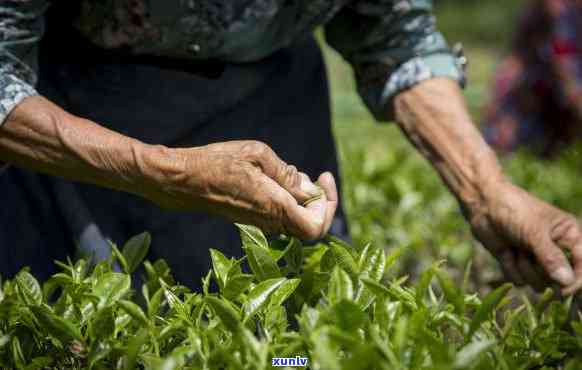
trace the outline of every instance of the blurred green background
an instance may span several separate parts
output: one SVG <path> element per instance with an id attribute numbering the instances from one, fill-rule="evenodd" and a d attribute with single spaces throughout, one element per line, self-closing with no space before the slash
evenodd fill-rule
<path id="1" fill-rule="evenodd" d="M 394 273 L 411 275 L 412 280 L 433 261 L 445 259 L 452 274 L 460 278 L 468 262 L 472 262 L 471 280 L 475 289 L 483 291 L 498 283 L 501 278 L 496 262 L 473 240 L 453 198 L 447 191 L 431 168 L 405 140 L 395 125 L 375 123 L 356 93 L 351 70 L 334 51 L 324 46 L 331 81 L 334 127 L 340 153 L 340 159 L 344 182 L 343 197 L 355 243 L 361 246 L 368 242 L 378 243 L 386 248 L 405 247 L 405 252 L 399 267 Z M 438 25 L 451 44 L 462 41 L 469 60 L 469 84 L 465 91 L 468 105 L 477 125 L 483 105 L 487 102 L 492 78 L 496 64 L 507 50 L 519 12 L 527 1 L 519 0 L 437 0 L 435 5 Z M 574 213 L 578 216 L 582 214 L 582 189 L 577 180 L 582 172 L 582 161 L 579 148 L 570 148 L 551 161 L 543 161 L 523 151 L 503 160 L 503 164 L 511 178 L 518 184 L 546 200 Z"/>

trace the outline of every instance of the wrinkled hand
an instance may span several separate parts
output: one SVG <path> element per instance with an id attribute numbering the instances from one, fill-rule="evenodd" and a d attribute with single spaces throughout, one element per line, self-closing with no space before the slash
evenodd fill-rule
<path id="1" fill-rule="evenodd" d="M 186 210 L 201 210 L 216 214 L 236 222 L 255 225 L 269 233 L 285 233 L 307 240 L 313 240 L 323 237 L 329 229 L 336 210 L 338 201 L 336 185 L 333 176 L 329 173 L 322 174 L 315 185 L 308 176 L 300 172 L 293 165 L 288 165 L 279 158 L 268 145 L 255 141 L 230 141 L 189 149 L 171 149 L 179 159 L 174 161 L 179 166 L 170 166 L 179 170 L 166 171 L 161 189 L 148 197 L 163 207 Z"/>
<path id="2" fill-rule="evenodd" d="M 582 234 L 581 227 L 573 216 L 536 198 L 523 190 L 508 183 L 504 183 L 495 189 L 492 195 L 469 217 L 473 233 L 499 261 L 505 274 L 518 285 L 528 284 L 541 291 L 553 282 L 559 283 L 565 296 L 572 294 L 582 287 Z M 565 251 L 569 251 L 570 259 L 566 256 Z"/>

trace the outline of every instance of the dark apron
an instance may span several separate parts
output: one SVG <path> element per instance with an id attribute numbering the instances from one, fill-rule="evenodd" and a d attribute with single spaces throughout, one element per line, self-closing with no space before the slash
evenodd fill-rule
<path id="1" fill-rule="evenodd" d="M 260 140 L 268 143 L 283 160 L 296 166 L 314 179 L 324 171 L 330 170 L 339 180 L 335 146 L 331 130 L 328 87 L 321 53 L 314 39 L 310 37 L 259 62 L 245 65 L 210 65 L 210 73 L 214 78 L 204 77 L 205 71 L 198 64 L 122 58 L 91 48 L 67 35 L 51 36 L 50 29 L 40 49 L 40 74 L 39 91 L 71 113 L 94 121 L 118 132 L 146 142 L 176 147 L 198 146 L 221 141 L 247 139 Z M 221 249 L 226 255 L 241 256 L 240 239 L 232 224 L 206 214 L 187 212 L 173 212 L 162 210 L 149 202 L 132 195 L 84 184 L 72 183 L 12 167 L 0 177 L 0 192 L 2 199 L 0 210 L 0 272 L 5 276 L 11 276 L 24 266 L 31 266 L 33 273 L 43 279 L 55 271 L 53 261 L 76 255 L 75 245 L 102 258 L 109 253 L 104 237 L 118 243 L 144 230 L 152 233 L 152 247 L 148 259 L 164 258 L 170 264 L 177 281 L 196 288 L 210 267 L 209 248 Z M 340 207 L 332 231 L 339 236 L 348 236 L 343 212 Z M 55 53 L 57 47 L 67 47 L 68 53 Z"/>

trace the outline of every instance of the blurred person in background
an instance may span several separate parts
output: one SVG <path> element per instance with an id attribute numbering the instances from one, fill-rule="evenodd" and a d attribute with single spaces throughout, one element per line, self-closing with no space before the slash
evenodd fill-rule
<path id="1" fill-rule="evenodd" d="M 11 166 L 0 177 L 0 273 L 10 275 L 26 264 L 42 279 L 53 271 L 53 261 L 74 253 L 75 247 L 102 257 L 107 255 L 106 237 L 119 242 L 145 229 L 153 232 L 151 258 L 166 258 L 180 283 L 196 286 L 209 267 L 208 247 L 219 247 L 228 255 L 240 255 L 240 241 L 231 221 L 254 224 L 271 233 L 285 233 L 309 240 L 319 239 L 329 231 L 345 235 L 348 229 L 337 196 L 338 168 L 331 127 L 327 78 L 320 50 L 312 35 L 315 27 L 325 26 L 326 41 L 353 66 L 361 96 L 378 121 L 394 121 L 433 166 L 457 199 L 476 237 L 497 257 L 508 277 L 519 284 L 530 284 L 539 289 L 557 281 L 567 295 L 582 287 L 582 232 L 575 218 L 515 186 L 504 176 L 496 157 L 472 123 L 462 98 L 463 64 L 437 30 L 430 0 L 197 0 L 171 2 L 162 0 L 1 0 L 0 11 L 0 159 Z"/>
<path id="2" fill-rule="evenodd" d="M 509 55 L 500 64 L 495 75 L 493 95 L 492 100 L 485 110 L 483 128 L 487 141 L 498 151 L 504 153 L 510 152 L 520 147 L 526 147 L 544 156 L 550 155 L 562 148 L 582 137 L 582 0 L 536 0 L 528 2 L 525 10 L 517 26 Z"/>

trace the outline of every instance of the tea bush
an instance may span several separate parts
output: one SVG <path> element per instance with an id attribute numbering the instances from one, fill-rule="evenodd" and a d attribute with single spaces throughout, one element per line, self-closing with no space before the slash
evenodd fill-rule
<path id="1" fill-rule="evenodd" d="M 395 248 L 388 253 L 373 244 L 354 248 L 332 237 L 314 246 L 304 246 L 296 239 L 283 237 L 269 242 L 259 230 L 249 226 L 239 225 L 245 257 L 238 259 L 229 258 L 216 250 L 210 250 L 213 267 L 204 280 L 202 291 L 195 292 L 175 282 L 167 265 L 162 261 L 144 262 L 144 282 L 139 293 L 132 290 L 131 274 L 140 265 L 151 240 L 146 233 L 133 237 L 120 251 L 115 247 L 112 259 L 90 267 L 84 260 L 58 264 L 63 269 L 42 285 L 25 269 L 3 284 L 0 293 L 0 368 L 8 369 L 268 369 L 275 357 L 306 357 L 310 369 L 440 369 L 582 369 L 582 324 L 571 312 L 571 302 L 553 302 L 550 290 L 534 305 L 524 297 L 517 302 L 508 298 L 509 285 L 503 285 L 482 298 L 466 290 L 468 272 L 463 283 L 457 284 L 442 269 L 443 262 L 437 262 L 423 271 L 415 284 L 407 284 L 407 277 L 387 278 L 387 273 L 403 251 Z"/>

